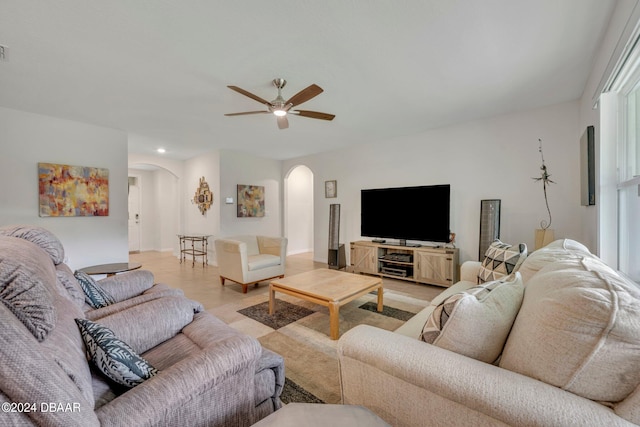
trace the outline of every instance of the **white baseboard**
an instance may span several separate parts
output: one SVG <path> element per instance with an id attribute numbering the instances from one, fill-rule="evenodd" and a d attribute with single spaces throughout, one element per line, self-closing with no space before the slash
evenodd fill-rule
<path id="1" fill-rule="evenodd" d="M 287 252 L 287 256 L 299 254 L 313 252 L 313 248 L 307 248 L 309 249 L 304 249 L 295 251 Z"/>

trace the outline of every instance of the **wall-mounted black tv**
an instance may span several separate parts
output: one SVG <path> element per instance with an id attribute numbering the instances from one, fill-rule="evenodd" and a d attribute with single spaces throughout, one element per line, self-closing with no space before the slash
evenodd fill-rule
<path id="1" fill-rule="evenodd" d="M 400 239 L 403 245 L 408 240 L 448 243 L 450 239 L 450 184 L 438 185 L 392 188 L 370 189 L 361 189 L 361 235 L 366 237 Z"/>

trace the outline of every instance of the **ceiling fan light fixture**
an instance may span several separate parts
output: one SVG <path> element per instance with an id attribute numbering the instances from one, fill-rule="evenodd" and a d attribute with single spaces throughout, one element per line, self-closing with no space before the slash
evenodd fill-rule
<path id="1" fill-rule="evenodd" d="M 287 82 L 283 79 L 273 79 L 273 85 L 278 89 L 278 96 L 272 101 L 267 101 L 262 98 L 236 86 L 229 85 L 228 88 L 252 99 L 267 107 L 266 110 L 258 111 L 251 111 L 225 114 L 225 116 L 237 116 L 255 114 L 266 114 L 273 113 L 276 117 L 277 124 L 279 129 L 287 129 L 289 125 L 287 116 L 290 110 L 295 115 L 316 119 L 326 120 L 330 121 L 336 116 L 331 114 L 305 110 L 291 110 L 292 107 L 296 107 L 303 103 L 308 101 L 323 92 L 322 88 L 315 84 L 310 85 L 297 93 L 287 100 L 282 97 L 281 91 Z"/>

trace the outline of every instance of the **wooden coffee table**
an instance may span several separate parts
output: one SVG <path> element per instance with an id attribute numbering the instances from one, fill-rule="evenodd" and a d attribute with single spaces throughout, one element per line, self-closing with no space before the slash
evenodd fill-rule
<path id="1" fill-rule="evenodd" d="M 339 336 L 339 308 L 357 298 L 377 289 L 377 309 L 380 313 L 383 309 L 383 283 L 380 277 L 365 276 L 328 269 L 318 269 L 276 280 L 270 282 L 269 313 L 273 314 L 275 310 L 275 293 L 279 292 L 328 307 L 330 319 L 330 338 L 335 341 Z"/>

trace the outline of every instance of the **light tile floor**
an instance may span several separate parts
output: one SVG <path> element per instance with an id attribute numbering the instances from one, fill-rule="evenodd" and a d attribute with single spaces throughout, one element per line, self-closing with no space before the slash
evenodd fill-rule
<path id="1" fill-rule="evenodd" d="M 183 263 L 170 252 L 148 251 L 130 255 L 130 262 L 141 262 L 142 268 L 154 272 L 155 282 L 164 283 L 172 287 L 182 289 L 187 297 L 198 301 L 204 305 L 205 309 L 211 309 L 226 304 L 268 293 L 268 282 L 262 282 L 256 287 L 250 286 L 247 294 L 243 294 L 241 286 L 227 280 L 225 286 L 221 286 L 217 267 L 210 265 L 204 267 L 197 263 L 193 268 L 190 261 Z M 431 300 L 445 289 L 440 287 L 413 283 L 406 281 L 385 278 L 383 282 L 385 288 L 415 298 L 426 300 Z M 315 262 L 311 253 L 287 256 L 285 275 L 288 276 L 319 268 L 327 268 L 326 264 Z"/>

